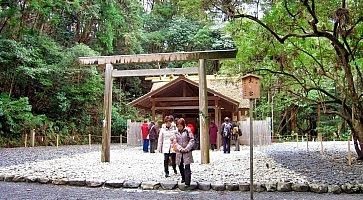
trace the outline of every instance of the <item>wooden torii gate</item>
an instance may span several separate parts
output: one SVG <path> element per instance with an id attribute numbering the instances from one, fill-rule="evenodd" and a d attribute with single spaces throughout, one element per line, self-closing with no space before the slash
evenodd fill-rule
<path id="1" fill-rule="evenodd" d="M 80 57 L 79 60 L 82 65 L 105 65 L 105 79 L 104 102 L 104 116 L 102 134 L 102 139 L 101 162 L 110 162 L 111 125 L 112 93 L 113 78 L 121 77 L 142 76 L 147 76 L 187 74 L 199 74 L 199 117 L 200 121 L 201 151 L 201 163 L 206 164 L 210 162 L 209 151 L 209 125 L 207 120 L 208 112 L 207 86 L 206 77 L 206 60 L 216 60 L 230 58 L 235 58 L 237 53 L 236 49 L 230 50 L 201 51 L 189 52 L 162 53 L 150 54 L 126 55 L 105 56 L 87 57 Z M 149 63 L 156 62 L 186 61 L 187 60 L 199 60 L 199 67 L 185 68 L 150 69 L 132 70 L 117 70 L 113 69 L 113 64 Z"/>

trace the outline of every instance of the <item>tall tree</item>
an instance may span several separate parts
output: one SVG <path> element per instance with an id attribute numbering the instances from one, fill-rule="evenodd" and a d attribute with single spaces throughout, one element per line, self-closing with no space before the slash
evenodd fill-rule
<path id="1" fill-rule="evenodd" d="M 362 75 L 363 65 L 363 42 L 363 2 L 358 0 L 347 1 L 343 0 L 324 0 L 320 1 L 310 0 L 303 0 L 289 1 L 285 0 L 269 1 L 264 1 L 264 14 L 262 18 L 257 15 L 249 14 L 244 7 L 245 3 L 251 3 L 251 1 L 234 0 L 228 1 L 214 0 L 210 1 L 203 1 L 205 7 L 219 10 L 224 13 L 231 19 L 249 19 L 261 27 L 281 45 L 285 50 L 281 49 L 280 54 L 273 58 L 279 64 L 279 68 L 267 69 L 260 68 L 257 70 L 265 70 L 275 74 L 283 75 L 285 79 L 299 87 L 294 89 L 294 94 L 315 102 L 320 105 L 327 105 L 330 109 L 326 110 L 327 114 L 337 114 L 348 123 L 351 129 L 355 144 L 355 148 L 359 158 L 363 160 L 363 79 Z M 305 71 L 306 77 L 298 76 L 300 71 Z M 293 56 L 291 51 L 299 52 Z M 309 71 L 303 68 L 308 67 Z"/>

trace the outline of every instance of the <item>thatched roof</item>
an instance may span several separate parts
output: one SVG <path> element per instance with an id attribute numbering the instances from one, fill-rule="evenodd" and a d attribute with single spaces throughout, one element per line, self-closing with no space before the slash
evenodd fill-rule
<path id="1" fill-rule="evenodd" d="M 238 102 L 239 102 L 239 108 L 249 108 L 249 100 L 247 99 L 243 99 L 242 96 L 242 85 L 240 79 L 235 77 L 224 77 L 211 75 L 207 75 L 207 87 L 217 92 Z M 172 77 L 161 77 L 163 78 L 157 77 L 147 78 L 148 80 L 152 80 L 153 84 L 151 90 L 152 91 L 153 91 L 163 86 L 169 82 L 178 78 L 178 76 L 174 76 Z M 199 80 L 198 76 L 186 76 L 186 78 L 193 81 L 197 83 L 199 82 Z"/>

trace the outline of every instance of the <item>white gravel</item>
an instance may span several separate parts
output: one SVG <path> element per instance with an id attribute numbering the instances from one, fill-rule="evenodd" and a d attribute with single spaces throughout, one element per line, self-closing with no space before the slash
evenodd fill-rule
<path id="1" fill-rule="evenodd" d="M 51 179 L 66 178 L 76 178 L 110 180 L 121 179 L 128 180 L 149 181 L 180 180 L 180 174 L 165 178 L 163 168 L 163 154 L 157 154 L 143 153 L 142 147 L 129 147 L 114 143 L 111 147 L 111 163 L 100 163 L 100 145 L 86 146 L 65 146 L 60 148 L 50 147 L 7 149 L 0 149 L 0 174 L 7 175 L 46 177 Z M 309 142 L 309 152 L 306 148 L 306 143 L 293 143 L 276 143 L 269 146 L 254 147 L 254 181 L 262 183 L 280 181 L 335 184 L 354 183 L 363 183 L 363 162 L 356 162 L 356 153 L 352 151 L 353 159 L 352 166 L 347 166 L 347 142 L 324 142 L 324 153 L 320 154 L 320 142 Z M 249 146 L 242 146 L 240 151 L 235 151 L 233 146 L 230 154 L 225 154 L 221 151 L 210 151 L 210 164 L 200 164 L 200 151 L 193 151 L 195 163 L 191 164 L 192 174 L 192 180 L 198 182 L 203 181 L 214 182 L 218 181 L 225 182 L 249 182 Z M 351 149 L 355 150 L 352 144 Z"/>

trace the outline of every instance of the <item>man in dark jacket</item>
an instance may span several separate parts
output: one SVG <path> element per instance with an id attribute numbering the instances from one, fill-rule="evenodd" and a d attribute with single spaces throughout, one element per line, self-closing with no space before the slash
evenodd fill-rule
<path id="1" fill-rule="evenodd" d="M 155 153 L 155 151 L 157 147 L 158 136 L 158 132 L 157 128 L 155 124 L 155 122 L 151 121 L 149 125 L 149 132 L 150 148 L 150 153 Z"/>
<path id="2" fill-rule="evenodd" d="M 224 153 L 230 153 L 230 146 L 232 130 L 233 127 L 231 123 L 229 118 L 227 116 L 224 120 L 224 122 L 221 126 L 221 132 L 220 132 L 222 136 L 223 142 L 223 149 Z"/>

